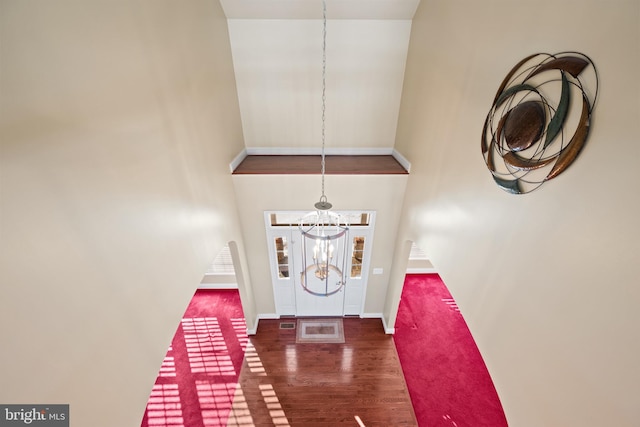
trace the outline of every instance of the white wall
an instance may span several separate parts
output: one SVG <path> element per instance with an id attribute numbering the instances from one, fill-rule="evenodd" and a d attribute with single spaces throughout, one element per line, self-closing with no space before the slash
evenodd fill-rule
<path id="1" fill-rule="evenodd" d="M 267 247 L 267 242 L 264 219 L 264 211 L 311 211 L 321 195 L 321 175 L 297 175 L 293 178 L 289 175 L 233 175 L 233 181 L 237 196 L 243 232 L 245 237 L 247 257 L 250 261 L 248 267 L 252 281 L 258 316 L 269 316 L 275 314 L 275 307 Z M 326 195 L 334 210 L 369 210 L 376 211 L 376 225 L 372 247 L 371 268 L 383 268 L 383 275 L 372 275 L 370 270 L 364 309 L 365 313 L 382 314 L 386 295 L 395 239 L 408 175 L 326 175 Z"/>
<path id="2" fill-rule="evenodd" d="M 320 149 L 322 106 L 322 20 L 303 19 L 230 19 L 229 24 L 230 34 L 246 147 L 251 148 L 284 148 Z M 390 151 L 394 144 L 407 49 L 411 26 L 411 20 L 340 20 L 327 21 L 326 60 L 326 143 L 328 148 L 371 149 L 386 149 Z M 318 11 L 322 10 L 318 1 Z"/>
<path id="3" fill-rule="evenodd" d="M 412 165 L 397 247 L 412 239 L 424 249 L 456 299 L 487 364 L 502 401 L 510 425 L 520 427 L 566 427 L 636 426 L 640 417 L 640 368 L 640 337 L 638 333 L 640 294 L 639 210 L 640 154 L 637 123 L 640 118 L 640 86 L 637 77 L 640 66 L 640 4 L 636 0 L 604 2 L 543 0 L 539 2 L 436 0 L 422 2 L 414 18 L 396 146 Z M 567 172 L 528 195 L 509 195 L 495 185 L 480 153 L 481 128 L 499 85 L 508 71 L 522 58 L 536 52 L 554 53 L 572 49 L 590 55 L 600 72 L 601 91 L 587 146 Z"/>
<path id="4" fill-rule="evenodd" d="M 230 239 L 241 242 L 228 164 L 243 146 L 226 21 L 217 2 L 156 0 L 128 2 L 69 0 L 48 1 L 6 0 L 0 1 L 0 213 L 0 322 L 2 326 L 0 360 L 0 403 L 70 403 L 72 425 L 106 427 L 139 425 L 150 391 L 181 316 L 210 262 Z"/>

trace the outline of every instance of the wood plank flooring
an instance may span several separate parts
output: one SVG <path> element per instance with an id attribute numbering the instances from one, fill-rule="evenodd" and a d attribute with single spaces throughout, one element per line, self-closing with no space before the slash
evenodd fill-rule
<path id="1" fill-rule="evenodd" d="M 418 426 L 392 337 L 385 334 L 380 319 L 344 318 L 345 344 L 298 344 L 295 339 L 296 329 L 280 329 L 280 322 L 291 322 L 296 320 L 261 320 L 256 335 L 250 337 L 228 425 L 233 426 L 270 426 L 313 427 L 364 426 L 369 427 Z M 357 416 L 363 424 L 358 424 Z"/>
<path id="2" fill-rule="evenodd" d="M 321 156 L 317 155 L 250 155 L 245 158 L 232 173 L 235 174 L 321 174 Z M 327 155 L 325 159 L 325 174 L 332 174 L 355 175 L 360 174 L 408 174 L 407 170 L 391 155 Z"/>

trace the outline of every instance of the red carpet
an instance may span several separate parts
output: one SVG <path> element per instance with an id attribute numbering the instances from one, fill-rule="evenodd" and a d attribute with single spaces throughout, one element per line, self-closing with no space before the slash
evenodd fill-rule
<path id="1" fill-rule="evenodd" d="M 187 309 L 165 358 L 148 402 L 141 427 L 191 427 L 226 426 L 248 339 L 238 290 L 198 290 Z"/>
<path id="2" fill-rule="evenodd" d="M 406 275 L 396 324 L 394 339 L 419 424 L 424 427 L 501 427 L 508 425 L 494 386 L 481 356 L 466 324 L 446 287 L 437 274 Z"/>

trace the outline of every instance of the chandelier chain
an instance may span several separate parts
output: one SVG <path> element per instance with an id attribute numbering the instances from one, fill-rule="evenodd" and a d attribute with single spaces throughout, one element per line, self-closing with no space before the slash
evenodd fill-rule
<path id="1" fill-rule="evenodd" d="M 322 0 L 323 10 L 322 57 L 322 103 L 321 140 L 322 144 L 321 159 L 322 194 L 319 202 L 315 203 L 316 211 L 308 214 L 301 219 L 298 226 L 303 239 L 302 246 L 302 270 L 300 274 L 300 283 L 306 292 L 314 296 L 328 297 L 342 291 L 346 282 L 345 273 L 347 266 L 347 257 L 348 227 L 346 221 L 342 222 L 342 216 L 329 211 L 333 207 L 327 200 L 325 193 L 325 150 L 326 100 L 326 57 L 327 13 L 326 0 Z"/>
<path id="2" fill-rule="evenodd" d="M 323 0 L 323 24 L 322 65 L 322 123 L 321 138 L 322 146 L 321 157 L 322 193 L 321 200 L 326 202 L 325 189 L 325 121 L 326 99 L 326 27 L 327 23 L 326 10 L 326 0 Z"/>

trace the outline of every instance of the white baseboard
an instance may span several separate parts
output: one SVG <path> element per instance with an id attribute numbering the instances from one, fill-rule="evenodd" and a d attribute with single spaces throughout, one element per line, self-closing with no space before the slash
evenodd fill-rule
<path id="1" fill-rule="evenodd" d="M 321 155 L 323 149 L 314 147 L 302 148 L 280 147 L 250 147 L 246 149 L 246 155 Z M 393 148 L 348 148 L 330 147 L 325 149 L 325 155 L 393 155 Z"/>
<path id="2" fill-rule="evenodd" d="M 209 290 L 230 289 L 238 289 L 238 287 L 237 283 L 201 283 L 198 287 L 198 289 Z"/>
<path id="3" fill-rule="evenodd" d="M 389 327 L 386 323 L 386 321 L 383 316 L 382 320 L 383 326 L 386 334 L 391 335 L 393 335 L 395 332 L 395 328 L 393 327 Z"/>
<path id="4" fill-rule="evenodd" d="M 392 154 L 392 156 L 408 171 L 406 172 L 410 172 L 411 167 L 411 163 L 399 152 L 395 149 L 393 149 Z"/>
<path id="5" fill-rule="evenodd" d="M 233 173 L 234 171 L 239 165 L 247 156 L 248 154 L 246 149 L 243 149 L 231 162 L 229 166 L 230 168 L 230 172 Z"/>
<path id="6" fill-rule="evenodd" d="M 389 328 L 386 324 L 385 319 L 382 313 L 364 313 L 359 317 L 364 318 L 373 318 L 380 319 L 382 322 L 384 330 L 386 334 L 392 334 L 396 331 L 395 330 L 394 328 Z"/>
<path id="7" fill-rule="evenodd" d="M 261 319 L 279 319 L 281 318 L 278 314 L 274 313 L 264 313 L 260 314 L 256 317 L 255 328 L 247 328 L 247 335 L 255 335 L 257 332 L 258 324 Z M 384 317 L 382 313 L 363 313 L 359 318 L 370 318 L 379 319 L 382 321 L 384 330 L 386 334 L 395 334 L 395 328 L 389 328 L 386 324 Z"/>
<path id="8" fill-rule="evenodd" d="M 274 313 L 263 313 L 257 315 L 255 323 L 255 327 L 251 329 L 247 328 L 247 334 L 250 335 L 255 335 L 257 332 L 258 325 L 260 320 L 263 319 L 279 319 L 280 317 L 278 314 Z"/>
<path id="9" fill-rule="evenodd" d="M 262 319 L 279 319 L 280 317 L 281 316 L 276 313 L 262 313 L 257 316 L 257 319 L 258 321 Z"/>
<path id="10" fill-rule="evenodd" d="M 434 268 L 407 268 L 406 273 L 407 274 L 428 274 L 437 273 L 436 269 Z"/>
<path id="11" fill-rule="evenodd" d="M 381 313 L 364 313 L 359 317 L 364 318 L 383 318 L 383 314 Z"/>

